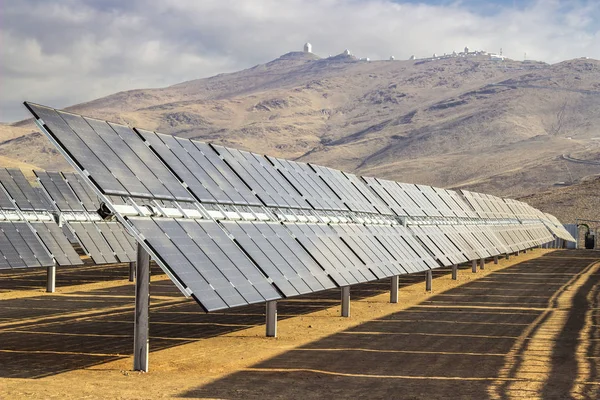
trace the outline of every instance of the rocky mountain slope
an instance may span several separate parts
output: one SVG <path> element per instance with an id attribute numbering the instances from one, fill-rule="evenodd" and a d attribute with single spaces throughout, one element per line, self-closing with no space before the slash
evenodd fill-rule
<path id="1" fill-rule="evenodd" d="M 307 53 L 289 53 L 273 61 L 239 72 L 186 82 L 165 88 L 127 91 L 68 108 L 75 112 L 163 132 L 334 167 L 362 174 L 445 187 L 464 188 L 508 196 L 528 195 L 560 185 L 569 185 L 600 174 L 600 164 L 576 162 L 572 160 L 596 160 L 600 153 L 600 135 L 595 128 L 600 122 L 600 61 L 579 59 L 552 65 L 534 62 L 494 61 L 485 56 L 409 61 L 362 61 L 343 55 L 322 59 Z M 48 169 L 66 168 L 66 164 L 29 120 L 7 126 L 0 126 L 0 155 Z"/>

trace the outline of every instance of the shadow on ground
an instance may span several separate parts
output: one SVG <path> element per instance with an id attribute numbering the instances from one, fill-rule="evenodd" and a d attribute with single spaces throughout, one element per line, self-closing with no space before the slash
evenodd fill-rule
<path id="1" fill-rule="evenodd" d="M 577 290 L 569 308 L 566 323 L 554 341 L 548 344 L 552 350 L 550 370 L 542 390 L 543 398 L 569 398 L 578 374 L 577 344 L 586 316 L 592 314 L 592 324 L 598 324 L 597 298 L 600 273 L 594 273 L 579 288 L 571 288 L 569 282 L 586 272 L 588 265 L 598 259 L 597 253 L 581 251 L 561 251 L 547 254 L 541 257 L 515 265 L 435 296 L 416 306 L 363 324 L 285 353 L 181 395 L 185 397 L 201 397 L 234 399 L 295 398 L 326 398 L 491 399 L 491 385 L 495 385 L 495 398 L 512 398 L 515 393 L 497 380 L 501 375 L 508 382 L 515 379 L 530 337 L 543 322 L 541 316 L 550 307 L 556 307 L 555 298 L 566 290 Z M 598 387 L 598 372 L 595 362 L 600 356 L 596 343 L 598 334 L 595 326 L 589 333 L 591 343 L 583 361 L 591 361 L 589 371 L 589 386 L 582 389 L 586 398 L 598 398 L 589 394 Z M 519 339 L 526 344 L 512 355 L 507 367 L 507 357 Z M 528 397 L 526 389 L 518 395 Z"/>
<path id="2" fill-rule="evenodd" d="M 87 367 L 130 356 L 133 349 L 133 320 L 134 290 L 133 283 L 89 291 L 49 294 L 16 299 L 0 300 L 0 378 L 38 378 Z M 232 310 L 207 314 L 193 301 L 183 297 L 170 281 L 165 279 L 151 285 L 150 330 L 150 349 L 155 351 L 264 324 L 265 319 L 264 304 L 236 308 Z M 59 269 L 57 275 L 57 288 L 101 281 L 112 281 L 127 278 L 128 272 L 127 265 L 84 267 Z M 278 316 L 280 320 L 339 305 L 340 290 L 336 289 L 278 302 Z M 32 270 L 12 271 L 0 275 L 0 291 L 38 289 L 45 286 L 45 270 Z M 351 289 L 353 301 L 389 291 L 389 279 L 355 286 Z M 424 274 L 401 276 L 400 286 L 410 285 L 424 280 Z M 449 274 L 449 270 L 436 270 L 433 277 Z M 159 275 L 161 270 L 154 266 L 152 272 L 154 276 Z"/>

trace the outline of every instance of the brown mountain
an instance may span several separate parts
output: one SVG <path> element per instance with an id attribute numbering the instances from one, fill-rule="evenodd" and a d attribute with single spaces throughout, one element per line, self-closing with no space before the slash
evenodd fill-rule
<path id="1" fill-rule="evenodd" d="M 307 53 L 289 53 L 273 61 L 239 72 L 186 82 L 165 88 L 127 91 L 71 107 L 71 111 L 167 133 L 238 147 L 258 152 L 326 165 L 362 174 L 447 187 L 460 187 L 508 196 L 526 195 L 549 189 L 556 185 L 569 185 L 600 173 L 600 146 L 600 133 L 593 128 L 600 122 L 600 61 L 579 59 L 552 65 L 537 62 L 493 61 L 486 56 L 408 61 L 362 61 L 343 55 L 322 59 Z M 0 127 L 0 155 L 48 169 L 65 168 L 66 164 L 43 136 L 36 132 L 30 120 Z"/>

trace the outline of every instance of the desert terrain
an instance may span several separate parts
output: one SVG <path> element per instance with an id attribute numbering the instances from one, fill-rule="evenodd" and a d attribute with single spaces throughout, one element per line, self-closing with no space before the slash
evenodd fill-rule
<path id="1" fill-rule="evenodd" d="M 164 88 L 131 90 L 70 107 L 70 111 L 167 133 L 333 167 L 365 175 L 450 188 L 463 188 L 505 196 L 518 197 L 588 180 L 600 174 L 599 149 L 600 137 L 596 128 L 600 118 L 600 61 L 577 59 L 551 65 L 530 61 L 493 61 L 486 55 L 435 60 L 393 61 L 360 61 L 346 54 L 322 59 L 311 53 L 292 52 L 272 61 L 241 71 L 187 82 Z M 67 165 L 47 140 L 37 132 L 31 120 L 0 126 L 0 164 L 21 163 L 47 169 L 67 169 Z"/>
<path id="2" fill-rule="evenodd" d="M 351 318 L 339 317 L 339 290 L 333 290 L 280 302 L 278 338 L 264 338 L 264 308 L 259 305 L 205 315 L 193 301 L 184 299 L 159 270 L 153 270 L 150 327 L 150 373 L 131 372 L 133 285 L 126 280 L 127 268 L 123 266 L 64 268 L 58 274 L 58 293 L 43 294 L 44 272 L 39 270 L 0 273 L 0 298 L 4 302 L 0 316 L 0 399 L 43 398 L 78 399 L 205 398 L 248 399 L 281 398 L 357 398 L 446 399 L 451 392 L 454 399 L 597 398 L 600 385 L 597 342 L 599 265 L 597 252 L 537 249 L 494 265 L 491 261 L 475 275 L 466 267 L 461 268 L 457 282 L 450 279 L 449 270 L 434 270 L 433 293 L 426 293 L 422 275 L 402 276 L 399 304 L 389 304 L 389 280 L 360 285 L 352 289 Z"/>

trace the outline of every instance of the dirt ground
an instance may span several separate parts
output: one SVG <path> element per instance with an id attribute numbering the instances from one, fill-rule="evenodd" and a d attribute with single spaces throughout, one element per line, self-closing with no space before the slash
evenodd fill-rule
<path id="1" fill-rule="evenodd" d="M 43 293 L 45 271 L 36 270 L 0 273 L 0 399 L 38 398 L 51 399 L 126 399 L 171 398 L 280 399 L 357 398 L 440 399 L 585 398 L 600 398 L 598 314 L 600 253 L 580 251 L 550 251 L 538 249 L 495 265 L 489 261 L 483 270 L 474 274 L 464 265 L 457 281 L 452 281 L 448 270 L 434 271 L 433 293 L 426 293 L 422 276 L 402 276 L 399 304 L 389 304 L 389 280 L 353 287 L 351 318 L 340 318 L 339 291 L 334 290 L 279 303 L 278 338 L 264 338 L 264 305 L 246 307 L 205 315 L 195 303 L 182 297 L 167 279 L 157 271 L 152 281 L 150 373 L 132 373 L 133 285 L 126 280 L 128 270 L 123 266 L 88 267 L 59 270 L 56 294 Z"/>

